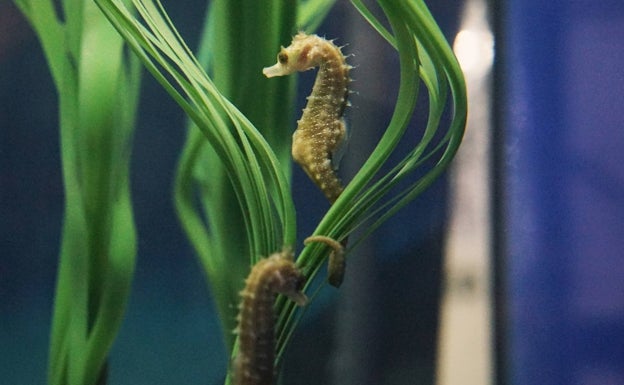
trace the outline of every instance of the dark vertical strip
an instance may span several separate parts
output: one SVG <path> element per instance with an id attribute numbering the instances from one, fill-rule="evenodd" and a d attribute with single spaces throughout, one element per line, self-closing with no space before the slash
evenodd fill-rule
<path id="1" fill-rule="evenodd" d="M 504 72 L 506 57 L 504 48 L 505 34 L 503 19 L 507 5 L 506 1 L 489 0 L 491 23 L 495 38 L 495 53 L 493 70 L 492 97 L 492 119 L 493 125 L 490 154 L 491 158 L 491 208 L 492 237 L 491 252 L 492 258 L 491 265 L 493 281 L 492 295 L 493 307 L 493 355 L 494 385 L 507 385 L 507 366 L 508 354 L 506 321 L 508 317 L 507 310 L 506 241 L 504 229 L 506 228 L 504 183 L 505 175 L 505 153 L 504 149 L 505 137 L 503 112 L 505 96 L 505 81 Z"/>

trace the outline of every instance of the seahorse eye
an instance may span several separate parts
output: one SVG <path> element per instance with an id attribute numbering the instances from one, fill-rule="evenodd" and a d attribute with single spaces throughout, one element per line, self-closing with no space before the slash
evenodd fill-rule
<path id="1" fill-rule="evenodd" d="M 287 64 L 288 60 L 288 55 L 284 52 L 280 52 L 277 57 L 278 62 L 283 65 Z"/>

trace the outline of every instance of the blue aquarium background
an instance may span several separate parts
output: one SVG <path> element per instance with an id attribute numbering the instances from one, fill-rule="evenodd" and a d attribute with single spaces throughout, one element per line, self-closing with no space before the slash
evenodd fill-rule
<path id="1" fill-rule="evenodd" d="M 556 385 L 624 384 L 624 151 L 624 2 L 615 0 L 595 1 L 565 1 L 510 0 L 497 5 L 500 58 L 497 81 L 498 125 L 499 213 L 501 217 L 498 272 L 500 281 L 498 298 L 501 326 L 501 383 Z"/>
<path id="2" fill-rule="evenodd" d="M 495 360 L 494 383 L 514 385 L 624 385 L 624 103 L 624 4 L 621 0 L 491 1 L 496 37 L 496 60 L 493 93 L 495 128 L 493 133 L 494 251 Z M 364 245 L 360 261 L 350 262 L 345 285 L 356 289 L 336 291 L 328 287 L 306 314 L 287 355 L 284 384 L 433 384 L 441 280 L 442 248 L 445 231 L 447 181 L 443 178 L 380 230 Z M 63 195 L 59 153 L 57 101 L 50 75 L 36 37 L 9 1 L 0 3 L 0 384 L 44 384 L 46 380 L 47 350 L 62 219 Z M 132 160 L 132 193 L 139 238 L 138 262 L 126 318 L 110 356 L 110 385 L 221 384 L 228 364 L 204 275 L 175 217 L 171 195 L 175 165 L 185 136 L 184 114 L 146 73 Z M 387 96 L 395 93 L 394 84 L 378 84 L 378 95 L 356 94 L 350 124 L 355 131 L 363 119 L 382 127 L 391 109 Z M 310 233 L 326 205 L 322 196 L 306 187 L 306 176 L 296 168 L 294 185 L 302 238 Z M 191 47 L 196 45 L 205 3 L 201 1 L 169 2 L 165 5 Z M 330 19 L 320 28 L 320 33 L 346 43 L 356 16 L 348 3 L 339 1 Z M 427 1 L 451 42 L 456 32 L 461 1 Z M 301 79 L 301 104 L 312 79 Z M 346 334 L 357 342 L 350 348 L 339 345 Z M 367 145 L 354 136 L 351 148 Z M 354 48 L 355 60 L 366 55 Z M 390 52 L 378 60 L 393 60 Z"/>

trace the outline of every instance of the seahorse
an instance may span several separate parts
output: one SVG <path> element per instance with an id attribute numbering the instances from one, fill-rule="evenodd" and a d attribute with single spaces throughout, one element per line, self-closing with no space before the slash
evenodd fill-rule
<path id="1" fill-rule="evenodd" d="M 268 77 L 289 75 L 297 71 L 305 71 L 318 66 L 319 70 L 313 88 L 293 136 L 292 151 L 293 158 L 321 190 L 330 202 L 334 203 L 344 189 L 336 173 L 338 159 L 336 154 L 345 139 L 346 131 L 343 115 L 348 102 L 348 86 L 350 82 L 349 72 L 352 67 L 346 63 L 346 59 L 339 48 L 331 42 L 316 35 L 308 35 L 301 32 L 294 36 L 291 44 L 286 48 L 282 47 L 277 56 L 277 64 L 263 69 L 263 74 Z"/>
<path id="2" fill-rule="evenodd" d="M 288 75 L 298 71 L 305 71 L 318 66 L 319 70 L 312 91 L 297 127 L 293 135 L 292 152 L 293 159 L 299 164 L 314 183 L 320 188 L 332 205 L 343 191 L 343 186 L 336 172 L 338 160 L 337 153 L 345 140 L 346 128 L 343 117 L 348 101 L 350 77 L 349 72 L 352 67 L 346 63 L 346 58 L 339 47 L 332 42 L 315 35 L 308 35 L 301 32 L 294 36 L 290 45 L 286 48 L 282 47 L 277 56 L 277 64 L 263 69 L 263 74 L 268 77 Z M 328 280 L 331 285 L 339 287 L 343 279 L 345 267 L 344 250 L 347 242 L 346 238 L 342 244 L 323 236 L 306 238 L 305 244 L 315 241 L 325 243 L 333 248 L 328 264 Z"/>
<path id="3" fill-rule="evenodd" d="M 238 326 L 236 331 L 239 335 L 238 353 L 233 363 L 233 385 L 273 385 L 274 377 L 275 335 L 275 318 L 273 307 L 277 293 L 284 294 L 300 306 L 307 304 L 307 297 L 301 291 L 306 279 L 295 265 L 292 252 L 284 251 L 272 255 L 256 263 L 247 278 L 245 287 L 241 292 L 242 301 L 239 307 Z"/>

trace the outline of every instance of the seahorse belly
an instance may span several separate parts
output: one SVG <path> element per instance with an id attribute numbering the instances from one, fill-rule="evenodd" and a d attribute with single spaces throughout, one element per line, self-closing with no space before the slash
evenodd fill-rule
<path id="1" fill-rule="evenodd" d="M 292 154 L 293 158 L 303 169 L 306 173 L 319 188 L 330 202 L 333 203 L 343 191 L 343 186 L 335 170 L 335 165 L 333 161 L 335 152 L 342 142 L 345 134 L 344 123 L 341 118 L 336 120 L 320 123 L 318 127 L 313 130 L 305 130 L 297 129 L 293 135 Z"/>

